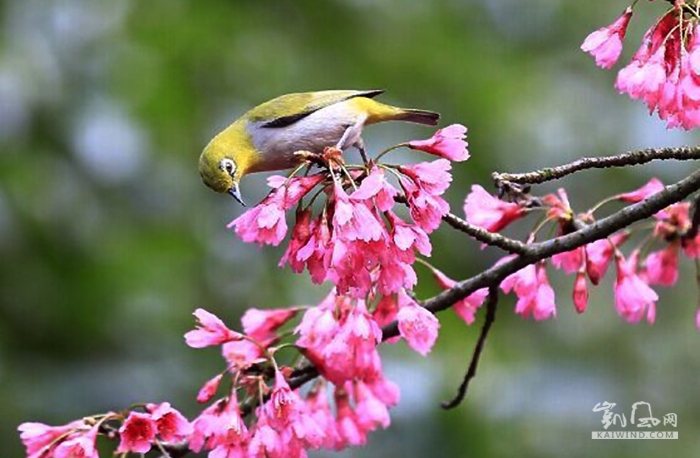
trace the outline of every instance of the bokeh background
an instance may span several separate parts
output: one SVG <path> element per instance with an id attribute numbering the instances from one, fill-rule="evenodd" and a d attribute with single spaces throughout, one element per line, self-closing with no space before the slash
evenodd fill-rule
<path id="1" fill-rule="evenodd" d="M 174 0 L 93 2 L 85 0 L 0 1 L 0 420 L 1 456 L 23 456 L 15 426 L 28 419 L 55 424 L 136 402 L 169 400 L 191 417 L 198 411 L 193 399 L 201 383 L 223 367 L 215 350 L 197 352 L 185 346 L 181 335 L 193 326 L 192 310 L 203 306 L 235 325 L 245 308 L 315 303 L 328 290 L 275 266 L 282 251 L 245 245 L 224 227 L 243 210 L 229 198 L 213 194 L 202 185 L 196 168 L 199 153 L 210 138 L 248 108 L 281 93 L 336 88 L 386 88 L 385 102 L 441 111 L 445 123 L 461 122 L 468 126 L 472 159 L 455 167 L 455 179 L 448 196 L 454 212 L 461 215 L 463 199 L 473 183 L 489 186 L 491 171 L 522 171 L 565 162 L 584 155 L 612 154 L 635 148 L 695 143 L 698 136 L 667 129 L 642 106 L 614 92 L 614 73 L 600 70 L 578 48 L 587 33 L 614 20 L 628 3 L 536 0 L 435 0 L 219 1 L 193 2 Z M 679 286 L 661 293 L 656 325 L 628 325 L 614 314 L 610 278 L 593 292 L 588 312 L 578 317 L 569 301 L 573 279 L 552 272 L 557 291 L 558 317 L 548 322 L 531 322 L 514 315 L 512 297 L 501 301 L 498 319 L 466 402 L 455 411 L 442 412 L 438 402 L 451 396 L 459 384 L 479 328 L 466 326 L 450 312 L 441 314 L 442 332 L 432 355 L 424 359 L 400 345 L 384 349 L 386 372 L 402 389 L 402 402 L 394 411 L 391 429 L 373 434 L 366 448 L 347 451 L 340 456 L 558 457 L 563 455 L 611 457 L 700 455 L 697 349 L 700 341 L 693 319 L 698 296 L 687 259 Z M 616 412 L 629 416 L 632 402 L 650 401 L 655 416 L 676 412 L 679 441 L 592 441 L 590 431 L 602 429 L 601 414 L 591 412 L 596 402 L 617 402 Z M 587 173 L 563 182 L 574 207 L 581 210 L 612 193 L 634 189 L 656 175 L 667 183 L 685 176 L 690 164 L 656 164 L 636 169 Z M 445 227 L 434 234 L 434 263 L 455 278 L 465 278 L 489 266 L 499 256 Z M 366 129 L 366 145 L 374 152 L 398 141 L 430 136 L 430 128 L 386 123 Z M 645 30 L 666 6 L 664 2 L 639 3 L 623 58 L 629 58 Z M 265 196 L 264 176 L 254 176 L 243 183 L 250 202 Z M 438 292 L 426 272 L 421 270 L 420 298 Z M 398 153 L 404 160 L 419 157 Z"/>

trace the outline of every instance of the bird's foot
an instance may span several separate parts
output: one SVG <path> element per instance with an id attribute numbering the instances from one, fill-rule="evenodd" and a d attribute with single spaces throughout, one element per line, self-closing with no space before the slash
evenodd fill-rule
<path id="1" fill-rule="evenodd" d="M 326 147 L 322 153 L 315 153 L 303 150 L 294 152 L 294 154 L 301 162 L 305 162 L 316 165 L 320 167 L 329 169 L 331 168 L 335 170 L 340 166 L 344 165 L 344 160 L 342 156 L 342 152 L 340 149 L 333 147 Z"/>

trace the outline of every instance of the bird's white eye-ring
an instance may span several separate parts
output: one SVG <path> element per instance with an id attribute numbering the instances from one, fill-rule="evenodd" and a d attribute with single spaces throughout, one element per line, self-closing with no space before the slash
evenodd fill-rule
<path id="1" fill-rule="evenodd" d="M 232 176 L 235 172 L 236 168 L 234 161 L 228 158 L 225 158 L 221 160 L 220 165 L 220 169 L 227 172 L 228 174 Z"/>

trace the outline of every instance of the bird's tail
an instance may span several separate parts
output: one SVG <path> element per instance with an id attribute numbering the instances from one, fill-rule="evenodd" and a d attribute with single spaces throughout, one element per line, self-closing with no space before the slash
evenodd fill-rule
<path id="1" fill-rule="evenodd" d="M 426 110 L 414 109 L 401 109 L 394 118 L 395 120 L 399 120 L 432 126 L 438 125 L 437 124 L 441 114 Z"/>

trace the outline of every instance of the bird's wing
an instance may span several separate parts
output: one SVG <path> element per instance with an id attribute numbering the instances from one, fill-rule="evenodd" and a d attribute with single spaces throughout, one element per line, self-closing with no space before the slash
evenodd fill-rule
<path id="1" fill-rule="evenodd" d="M 372 98 L 384 92 L 384 90 L 369 90 L 365 91 L 349 90 L 331 90 L 325 91 L 287 94 L 264 103 L 254 108 L 249 112 L 247 117 L 250 121 L 258 123 L 265 128 L 276 128 L 288 126 L 320 109 L 356 97 L 365 97 Z"/>

